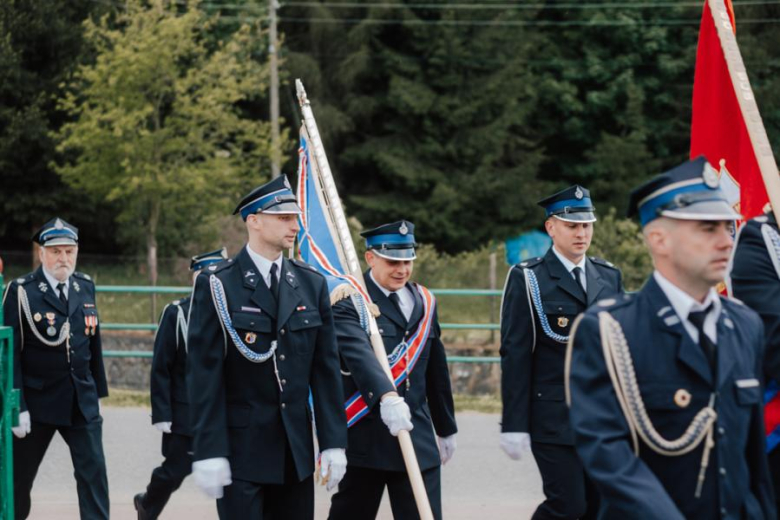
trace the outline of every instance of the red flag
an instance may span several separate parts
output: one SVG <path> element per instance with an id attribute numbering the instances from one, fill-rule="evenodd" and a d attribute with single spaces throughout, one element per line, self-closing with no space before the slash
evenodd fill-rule
<path id="1" fill-rule="evenodd" d="M 757 159 L 747 128 L 744 115 L 738 101 L 709 3 L 705 1 L 699 36 L 694 83 L 690 158 L 704 155 L 713 167 L 721 172 L 721 185 L 735 208 L 747 219 L 762 213 L 768 199 L 766 190 Z M 724 3 L 728 12 L 732 29 L 736 33 L 733 9 L 730 0 L 716 0 Z M 729 20 L 720 20 L 719 23 L 728 24 Z"/>

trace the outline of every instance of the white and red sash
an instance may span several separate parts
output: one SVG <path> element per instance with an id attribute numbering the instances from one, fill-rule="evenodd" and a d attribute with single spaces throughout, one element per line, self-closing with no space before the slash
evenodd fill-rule
<path id="1" fill-rule="evenodd" d="M 414 284 L 423 301 L 423 315 L 414 333 L 407 339 L 398 344 L 388 356 L 388 360 L 396 388 L 408 378 L 424 350 L 433 327 L 433 320 L 436 303 L 434 296 L 428 289 L 418 284 Z M 347 426 L 351 427 L 367 414 L 369 410 L 360 392 L 356 392 L 345 402 L 345 409 L 347 416 Z"/>

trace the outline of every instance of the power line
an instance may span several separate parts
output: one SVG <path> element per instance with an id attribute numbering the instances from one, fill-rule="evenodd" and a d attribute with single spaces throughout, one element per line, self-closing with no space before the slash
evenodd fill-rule
<path id="1" fill-rule="evenodd" d="M 635 20 L 605 20 L 583 21 L 553 21 L 535 20 L 531 21 L 509 20 L 441 20 L 403 19 L 317 18 L 295 17 L 279 17 L 281 23 L 343 24 L 396 25 L 423 26 L 484 26 L 507 27 L 568 27 L 631 26 L 675 26 L 700 25 L 700 19 L 687 20 L 683 19 Z M 769 24 L 780 23 L 780 18 L 761 18 L 757 19 L 739 19 L 736 25 Z"/>
<path id="2" fill-rule="evenodd" d="M 443 4 L 421 3 L 405 3 L 365 2 L 332 2 L 326 3 L 310 1 L 292 1 L 284 3 L 283 7 L 323 7 L 339 9 L 354 8 L 407 9 L 464 10 L 540 10 L 573 9 L 579 10 L 592 9 L 640 9 L 678 7 L 703 7 L 703 2 L 684 1 L 674 2 L 641 2 L 637 3 L 615 2 L 591 3 L 586 2 L 554 4 L 522 4 L 518 3 L 506 4 L 459 3 Z M 732 2 L 734 6 L 771 5 L 780 4 L 780 0 L 744 0 Z"/>

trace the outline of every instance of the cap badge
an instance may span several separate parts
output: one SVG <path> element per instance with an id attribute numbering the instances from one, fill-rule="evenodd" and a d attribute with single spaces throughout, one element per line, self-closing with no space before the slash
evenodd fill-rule
<path id="1" fill-rule="evenodd" d="M 407 235 L 409 231 L 409 230 L 405 223 L 402 223 L 399 229 L 399 233 L 402 235 Z"/>
<path id="2" fill-rule="evenodd" d="M 62 221 L 58 218 L 55 223 L 55 229 L 60 230 L 64 228 L 64 225 Z"/>
<path id="3" fill-rule="evenodd" d="M 686 408 L 690 404 L 691 400 L 691 393 L 684 389 L 680 389 L 675 392 L 674 397 L 674 401 L 677 406 L 681 408 Z"/>
<path id="4" fill-rule="evenodd" d="M 712 189 L 718 188 L 719 184 L 719 179 L 718 174 L 714 168 L 708 163 L 706 163 L 703 171 L 702 176 L 703 181 L 706 186 Z"/>
<path id="5" fill-rule="evenodd" d="M 575 195 L 576 199 L 581 200 L 584 196 L 584 194 L 580 187 L 578 186 L 575 191 Z"/>
<path id="6" fill-rule="evenodd" d="M 567 327 L 569 323 L 569 319 L 565 317 L 558 317 L 558 318 L 557 322 L 559 327 L 563 328 Z"/>

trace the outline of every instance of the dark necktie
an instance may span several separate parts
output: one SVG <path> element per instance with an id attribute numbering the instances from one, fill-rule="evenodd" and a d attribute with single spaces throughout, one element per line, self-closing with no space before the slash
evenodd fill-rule
<path id="1" fill-rule="evenodd" d="M 711 368 L 714 373 L 716 354 L 716 346 L 704 332 L 704 324 L 706 317 L 712 309 L 713 304 L 710 304 L 707 308 L 701 311 L 691 312 L 689 314 L 688 319 L 697 329 L 699 336 L 699 342 L 702 349 L 709 362 Z"/>
<path id="2" fill-rule="evenodd" d="M 68 303 L 68 301 L 64 291 L 66 284 L 64 283 L 59 283 L 57 287 L 57 288 L 59 292 L 59 298 L 60 300 L 65 306 L 67 309 Z"/>
<path id="3" fill-rule="evenodd" d="M 279 294 L 279 284 L 277 275 L 278 267 L 276 263 L 273 263 L 270 269 L 270 289 L 272 293 L 278 302 Z"/>
<path id="4" fill-rule="evenodd" d="M 583 272 L 581 268 L 579 267 L 575 267 L 572 271 L 572 272 L 577 283 L 585 296 L 587 297 L 587 293 L 584 285 L 582 275 L 583 277 Z"/>
<path id="5" fill-rule="evenodd" d="M 399 313 L 404 319 L 406 319 L 405 315 L 402 310 L 401 308 L 399 295 L 397 293 L 393 292 L 388 295 L 388 297 L 391 302 Z"/>

